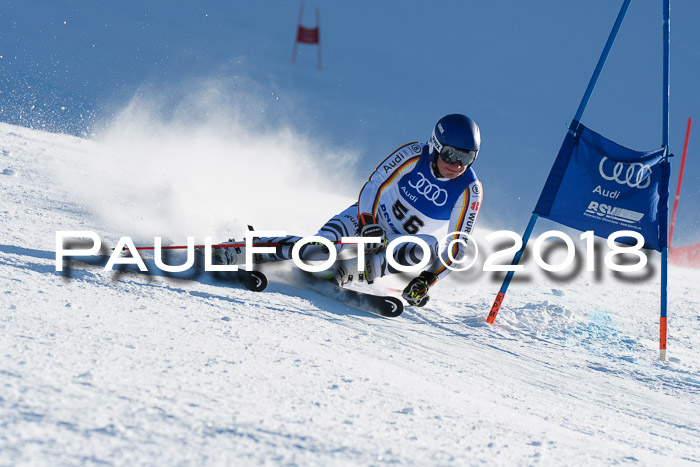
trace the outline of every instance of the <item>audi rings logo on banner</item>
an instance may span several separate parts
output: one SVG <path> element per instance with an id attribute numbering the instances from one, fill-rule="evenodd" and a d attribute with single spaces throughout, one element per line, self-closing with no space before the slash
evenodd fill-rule
<path id="1" fill-rule="evenodd" d="M 645 189 L 651 184 L 651 166 L 639 162 L 631 163 L 615 162 L 612 168 L 611 174 L 606 174 L 606 167 L 605 163 L 609 158 L 603 157 L 599 165 L 599 173 L 605 180 L 614 181 L 621 185 L 626 185 L 632 188 Z"/>
<path id="2" fill-rule="evenodd" d="M 433 202 L 437 206 L 442 206 L 446 204 L 448 197 L 447 191 L 428 181 L 422 173 L 417 173 L 421 178 L 414 184 L 410 180 L 408 185 L 416 190 L 420 194 L 424 196 L 428 200 Z"/>

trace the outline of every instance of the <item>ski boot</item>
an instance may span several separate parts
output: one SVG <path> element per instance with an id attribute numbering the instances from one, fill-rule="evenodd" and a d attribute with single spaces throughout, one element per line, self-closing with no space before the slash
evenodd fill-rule
<path id="1" fill-rule="evenodd" d="M 216 266 L 225 265 L 246 265 L 246 247 L 244 241 L 237 241 L 233 239 L 229 239 L 228 241 L 219 243 L 220 247 L 213 247 L 211 250 L 211 264 Z M 253 254 L 253 263 L 256 264 L 261 262 L 261 254 Z M 205 253 L 205 249 L 198 249 L 197 251 L 203 258 Z M 228 244 L 236 245 L 228 247 L 224 245 Z"/>
<path id="2" fill-rule="evenodd" d="M 358 270 L 358 258 L 351 258 L 343 260 L 338 260 L 332 267 L 325 271 L 318 273 L 320 277 L 324 277 L 334 282 L 337 286 L 341 287 L 348 283 L 353 281 L 366 282 L 371 285 L 378 276 L 379 266 L 379 259 L 377 255 L 366 255 L 365 267 L 363 272 Z"/>

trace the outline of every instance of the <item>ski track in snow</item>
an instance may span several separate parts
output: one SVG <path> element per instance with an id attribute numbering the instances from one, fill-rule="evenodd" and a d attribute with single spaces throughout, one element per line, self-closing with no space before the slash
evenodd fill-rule
<path id="1" fill-rule="evenodd" d="M 426 309 L 409 309 L 396 320 L 374 316 L 284 281 L 274 281 L 264 294 L 208 282 L 177 280 L 131 272 L 104 272 L 101 267 L 74 263 L 69 280 L 55 270 L 55 231 L 60 230 L 94 230 L 113 245 L 120 233 L 107 232 L 106 213 L 95 212 L 51 171 L 57 162 L 80 170 L 83 161 L 98 154 L 96 142 L 0 124 L 0 187 L 2 191 L 0 257 L 0 464 L 262 464 L 303 465 L 628 464 L 691 464 L 700 462 L 700 338 L 700 272 L 670 268 L 669 362 L 658 362 L 658 274 L 641 284 L 583 276 L 565 283 L 542 277 L 512 285 L 494 327 L 483 323 L 500 283 L 495 279 L 463 284 L 455 278 L 437 286 Z M 285 278 L 283 267 L 271 277 Z"/>

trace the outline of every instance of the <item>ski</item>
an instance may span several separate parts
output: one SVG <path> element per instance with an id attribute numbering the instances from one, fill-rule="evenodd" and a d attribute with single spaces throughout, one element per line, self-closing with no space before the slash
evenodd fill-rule
<path id="1" fill-rule="evenodd" d="M 402 314 L 404 307 L 403 303 L 398 297 L 388 296 L 376 295 L 331 285 L 336 293 L 342 295 L 342 302 L 359 309 L 379 314 L 385 317 L 397 317 Z"/>
<path id="2" fill-rule="evenodd" d="M 392 296 L 375 294 L 341 287 L 326 279 L 317 277 L 309 273 L 304 273 L 300 281 L 296 281 L 298 286 L 315 292 L 326 297 L 364 311 L 386 317 L 398 317 L 404 311 L 404 304 L 399 298 Z M 154 267 L 149 267 L 148 275 L 158 275 L 181 280 L 193 280 L 213 284 L 222 284 L 239 286 L 254 292 L 263 292 L 269 286 L 269 281 L 265 273 L 257 270 L 249 271 L 242 269 L 235 271 L 220 271 L 208 272 L 203 269 L 202 258 L 198 256 L 195 260 L 194 267 L 186 272 L 172 273 L 161 271 Z M 102 266 L 109 260 L 107 255 L 79 259 L 73 257 L 72 261 L 83 263 L 93 266 Z M 118 265 L 117 271 L 121 273 L 128 272 L 143 273 L 134 264 Z M 167 262 L 177 264 L 185 261 L 181 258 L 177 258 L 174 262 L 170 256 Z M 70 269 L 67 265 L 64 277 L 70 277 Z M 152 266 L 150 261 L 147 261 L 148 266 Z"/>
<path id="3" fill-rule="evenodd" d="M 338 286 L 334 282 L 306 273 L 305 275 L 305 284 L 307 288 L 324 296 L 341 302 L 358 309 L 386 317 L 397 317 L 402 314 L 404 308 L 404 304 L 399 298 L 386 295 L 378 295 Z"/>
<path id="4" fill-rule="evenodd" d="M 301 286 L 326 297 L 348 305 L 361 310 L 386 317 L 397 317 L 402 314 L 405 305 L 398 297 L 378 295 L 341 287 L 327 280 L 316 277 L 310 274 L 305 274 L 305 279 Z M 221 281 L 242 286 L 254 292 L 261 292 L 265 290 L 269 282 L 267 277 L 262 271 L 241 271 L 218 273 L 214 276 Z"/>
<path id="5" fill-rule="evenodd" d="M 204 267 L 204 258 L 199 249 L 195 257 L 194 266 L 192 269 L 195 273 L 193 279 L 202 275 L 207 276 L 215 281 L 240 286 L 254 292 L 261 292 L 265 290 L 269 284 L 267 276 L 262 272 L 255 270 L 247 271 L 241 267 L 236 271 L 206 271 Z M 187 280 L 187 273 L 185 273 L 182 278 Z M 178 261 L 183 262 L 179 258 Z"/>

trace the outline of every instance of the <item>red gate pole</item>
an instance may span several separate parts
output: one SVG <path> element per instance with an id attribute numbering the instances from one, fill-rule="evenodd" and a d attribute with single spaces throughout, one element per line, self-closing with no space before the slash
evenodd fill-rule
<path id="1" fill-rule="evenodd" d="M 671 249 L 675 222 L 679 201 L 685 163 L 686 159 L 690 133 L 692 122 L 692 118 L 689 118 L 688 120 L 681 163 L 679 171 L 679 176 L 676 191 L 670 227 L 668 244 Z"/>
<path id="2" fill-rule="evenodd" d="M 321 64 L 321 52 L 320 29 L 320 11 L 318 7 L 316 9 L 316 19 L 317 41 L 318 39 L 317 46 L 317 67 L 320 71 L 322 67 Z"/>
<path id="3" fill-rule="evenodd" d="M 296 36 L 295 39 L 293 51 L 292 64 L 294 64 L 296 59 L 298 43 L 298 31 Z M 304 2 L 301 2 L 300 11 L 298 21 L 297 32 L 301 27 L 301 23 L 303 15 L 304 6 Z"/>

